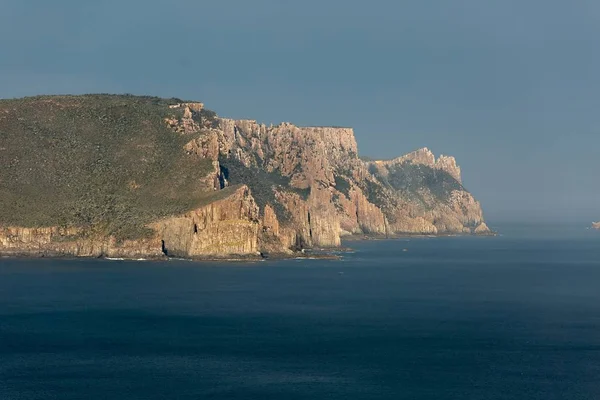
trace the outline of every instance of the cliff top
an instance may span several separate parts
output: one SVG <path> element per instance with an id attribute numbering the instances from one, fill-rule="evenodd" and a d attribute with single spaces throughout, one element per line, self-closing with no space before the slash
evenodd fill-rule
<path id="1" fill-rule="evenodd" d="M 164 123 L 165 117 L 183 111 L 171 109 L 167 106 L 184 102 L 178 99 L 166 99 L 125 95 L 85 95 L 81 96 L 42 96 L 11 100 L 0 100 L 0 184 L 0 225 L 37 226 L 67 225 L 86 226 L 123 238 L 134 237 L 146 234 L 145 224 L 161 217 L 187 211 L 207 200 L 207 195 L 198 185 L 199 176 L 208 174 L 213 169 L 211 161 L 185 154 L 183 146 L 190 138 L 174 134 Z"/>

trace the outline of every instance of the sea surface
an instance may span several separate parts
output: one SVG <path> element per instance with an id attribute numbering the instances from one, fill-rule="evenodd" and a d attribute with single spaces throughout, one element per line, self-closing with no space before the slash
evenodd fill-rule
<path id="1" fill-rule="evenodd" d="M 507 228 L 502 236 L 427 238 L 349 242 L 356 252 L 343 254 L 343 260 L 294 260 L 247 263 L 139 262 L 98 260 L 0 259 L 0 400 L 105 399 L 285 399 L 484 399 L 553 400 L 600 399 L 600 233 L 578 229 L 527 229 Z"/>

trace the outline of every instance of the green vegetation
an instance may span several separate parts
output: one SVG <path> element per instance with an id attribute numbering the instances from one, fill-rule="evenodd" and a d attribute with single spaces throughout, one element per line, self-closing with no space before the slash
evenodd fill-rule
<path id="1" fill-rule="evenodd" d="M 417 200 L 426 205 L 419 192 L 421 189 L 425 188 L 433 195 L 437 202 L 447 202 L 452 191 L 457 190 L 464 190 L 461 184 L 453 177 L 445 171 L 432 168 L 424 165 L 406 162 L 390 167 L 389 174 L 385 177 L 377 176 L 381 181 L 398 191 L 402 192 L 410 197 L 414 200 Z"/>
<path id="2" fill-rule="evenodd" d="M 263 169 L 254 167 L 248 168 L 235 158 L 223 158 L 219 160 L 224 177 L 231 184 L 245 184 L 251 189 L 253 197 L 259 206 L 262 214 L 267 203 L 271 205 L 280 219 L 284 221 L 289 221 L 291 216 L 288 210 L 276 199 L 274 189 L 294 193 L 298 195 L 304 200 L 308 199 L 310 192 L 310 188 L 302 189 L 290 186 L 290 178 L 282 175 L 276 172 L 268 172 Z"/>
<path id="3" fill-rule="evenodd" d="M 0 100 L 0 224 L 33 227 L 61 225 L 85 227 L 88 232 L 106 235 L 115 235 L 118 239 L 137 238 L 151 233 L 144 225 L 161 217 L 182 213 L 211 200 L 211 196 L 199 189 L 198 180 L 212 170 L 211 161 L 184 154 L 183 145 L 194 137 L 176 134 L 165 125 L 164 118 L 172 116 L 181 116 L 181 110 L 167 108 L 182 100 L 126 95 L 87 95 L 83 96 L 46 96 L 13 100 Z M 214 113 L 205 110 L 203 117 L 214 119 Z"/>
<path id="4" fill-rule="evenodd" d="M 377 182 L 373 182 L 369 180 L 365 180 L 363 189 L 368 201 L 373 204 L 377 205 L 381 208 L 389 199 L 385 192 L 384 188 L 381 184 Z"/>
<path id="5" fill-rule="evenodd" d="M 350 185 L 349 181 L 345 178 L 341 176 L 337 175 L 335 175 L 335 188 L 342 193 L 348 198 L 350 198 L 350 193 L 349 195 L 350 189 Z"/>
<path id="6" fill-rule="evenodd" d="M 196 121 L 202 123 L 204 126 L 206 121 L 211 128 L 217 128 L 218 126 L 217 114 L 214 111 L 203 108 L 200 112 L 200 121 Z"/>
<path id="7" fill-rule="evenodd" d="M 276 199 L 274 189 L 277 187 L 289 190 L 289 179 L 277 173 L 268 173 L 262 169 L 245 167 L 239 160 L 232 158 L 220 158 L 220 162 L 222 174 L 229 183 L 234 185 L 245 184 L 251 189 L 252 195 L 259 206 L 262 214 L 266 205 L 270 204 L 279 218 L 286 221 L 290 220 L 291 216 L 287 209 Z"/>
<path id="8" fill-rule="evenodd" d="M 311 188 L 306 188 L 300 189 L 302 188 L 288 187 L 287 190 L 294 193 L 299 195 L 303 200 L 308 200 L 309 197 L 311 192 Z"/>

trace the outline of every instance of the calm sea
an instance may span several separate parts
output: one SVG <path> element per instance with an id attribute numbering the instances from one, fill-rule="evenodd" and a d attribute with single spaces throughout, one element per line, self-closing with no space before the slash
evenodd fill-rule
<path id="1" fill-rule="evenodd" d="M 507 229 L 503 236 L 490 238 L 456 237 L 348 243 L 357 250 L 344 256 L 342 261 L 296 260 L 250 263 L 134 262 L 97 260 L 22 260 L 0 259 L 0 400 L 58 399 L 287 399 L 485 399 L 552 400 L 600 399 L 600 233 L 582 230 L 530 230 Z"/>

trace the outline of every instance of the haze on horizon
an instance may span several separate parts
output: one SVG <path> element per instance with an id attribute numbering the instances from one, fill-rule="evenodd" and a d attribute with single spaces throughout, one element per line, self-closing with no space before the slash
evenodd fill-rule
<path id="1" fill-rule="evenodd" d="M 455 155 L 462 168 L 464 184 L 482 203 L 488 220 L 575 221 L 587 223 L 600 218 L 600 188 L 597 184 L 597 151 L 599 147 L 600 4 L 590 0 L 567 2 L 555 0 L 457 0 L 363 1 L 343 0 L 290 2 L 278 0 L 223 0 L 216 2 L 140 0 L 85 2 L 73 0 L 5 0 L 0 7 L 0 97 L 7 98 L 41 94 L 124 93 L 145 94 L 201 100 L 221 115 L 270 122 L 288 121 L 301 125 L 337 125 L 354 127 L 361 154 L 376 158 L 392 158 L 426 145 L 437 154 Z"/>

